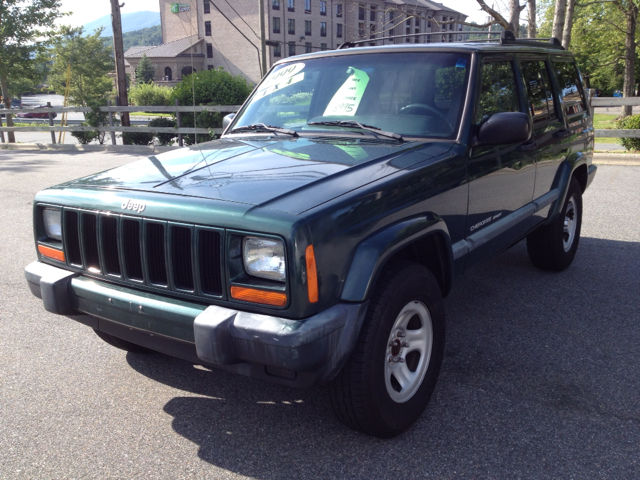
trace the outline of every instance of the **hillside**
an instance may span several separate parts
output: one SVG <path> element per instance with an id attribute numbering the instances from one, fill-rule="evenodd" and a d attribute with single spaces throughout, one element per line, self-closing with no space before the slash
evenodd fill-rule
<path id="1" fill-rule="evenodd" d="M 135 31 L 146 28 L 160 25 L 160 13 L 149 11 L 138 11 L 140 12 L 122 13 L 122 29 L 123 33 Z M 111 15 L 107 15 L 84 25 L 84 30 L 85 34 L 91 34 L 96 28 L 105 27 L 101 35 L 105 37 L 110 37 L 113 35 L 112 30 Z"/>
<path id="2" fill-rule="evenodd" d="M 163 44 L 162 43 L 161 25 L 150 27 L 124 33 L 123 34 L 123 45 L 125 53 L 131 46 L 154 46 Z M 105 45 L 112 46 L 113 42 L 112 37 L 104 37 Z"/>

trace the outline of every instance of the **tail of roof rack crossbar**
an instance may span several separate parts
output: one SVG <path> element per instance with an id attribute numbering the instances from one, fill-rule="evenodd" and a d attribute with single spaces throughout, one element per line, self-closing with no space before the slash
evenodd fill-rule
<path id="1" fill-rule="evenodd" d="M 517 39 L 511 31 L 466 31 L 453 33 L 456 35 L 500 35 L 500 38 L 492 38 L 454 42 L 447 43 L 466 43 L 495 42 L 504 45 L 524 45 L 563 50 L 564 48 L 556 37 L 548 38 Z M 345 42 L 338 46 L 337 50 L 344 49 L 353 48 L 359 45 L 373 42 L 411 37 L 447 35 L 451 33 L 445 32 L 432 32 L 426 33 L 395 35 L 372 39 L 366 39 L 349 42 Z"/>

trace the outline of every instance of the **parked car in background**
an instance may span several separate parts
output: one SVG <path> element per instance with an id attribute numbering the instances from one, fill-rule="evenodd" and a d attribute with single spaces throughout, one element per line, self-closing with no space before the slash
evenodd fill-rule
<path id="1" fill-rule="evenodd" d="M 33 112 L 27 111 L 20 113 L 16 114 L 17 119 L 18 118 L 41 118 L 48 119 L 49 117 L 49 113 L 45 112 Z M 33 107 L 34 108 L 47 108 L 46 104 L 41 106 Z M 53 112 L 51 117 L 55 118 L 57 117 L 57 113 Z"/>

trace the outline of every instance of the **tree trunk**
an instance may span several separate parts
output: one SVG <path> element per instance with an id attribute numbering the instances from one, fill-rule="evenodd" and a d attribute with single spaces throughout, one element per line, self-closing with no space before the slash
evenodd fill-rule
<path id="1" fill-rule="evenodd" d="M 565 22 L 566 4 L 566 0 L 556 0 L 556 2 L 552 32 L 552 36 L 561 40 L 563 32 Z"/>
<path id="2" fill-rule="evenodd" d="M 11 109 L 11 97 L 8 90 L 8 83 L 7 79 L 5 75 L 0 75 L 0 85 L 2 93 L 4 104 L 6 109 Z M 11 127 L 14 126 L 12 119 L 12 115 L 10 113 L 6 113 L 6 119 L 7 127 Z M 9 143 L 15 143 L 15 136 L 14 132 L 8 132 L 7 137 Z"/>
<path id="3" fill-rule="evenodd" d="M 535 38 L 537 34 L 536 21 L 536 0 L 529 0 L 528 5 L 528 16 L 529 16 L 527 32 L 528 38 Z"/>
<path id="4" fill-rule="evenodd" d="M 509 21 L 510 29 L 514 34 L 517 39 L 519 36 L 519 30 L 520 8 L 520 4 L 519 0 L 510 0 L 510 17 Z"/>
<path id="5" fill-rule="evenodd" d="M 633 97 L 634 93 L 635 79 L 634 75 L 635 69 L 636 47 L 635 41 L 636 25 L 638 13 L 638 7 L 633 1 L 629 3 L 628 9 L 625 13 L 626 19 L 625 57 L 625 67 L 623 93 L 623 97 Z M 621 113 L 622 117 L 632 115 L 632 106 L 623 106 Z"/>
<path id="6" fill-rule="evenodd" d="M 567 0 L 566 14 L 565 18 L 564 27 L 562 38 L 562 46 L 568 50 L 571 42 L 572 25 L 573 21 L 575 4 L 575 0 Z"/>

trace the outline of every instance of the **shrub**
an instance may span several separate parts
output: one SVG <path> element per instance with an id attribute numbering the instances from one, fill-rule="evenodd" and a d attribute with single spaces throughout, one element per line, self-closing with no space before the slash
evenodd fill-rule
<path id="1" fill-rule="evenodd" d="M 159 117 L 149 122 L 149 127 L 176 127 L 176 121 L 167 118 Z M 158 133 L 154 135 L 158 140 L 159 144 L 164 146 L 166 145 L 170 145 L 173 143 L 173 139 L 177 137 L 177 133 Z"/>
<path id="2" fill-rule="evenodd" d="M 153 143 L 154 138 L 154 134 L 150 132 L 143 131 L 144 127 L 140 127 L 141 132 L 123 132 L 122 136 L 123 138 L 123 143 L 133 145 L 149 145 Z"/>
<path id="3" fill-rule="evenodd" d="M 95 131 L 71 131 L 71 135 L 77 139 L 80 144 L 85 145 L 90 143 L 98 137 L 99 132 Z M 89 126 L 85 121 L 80 125 L 85 126 Z"/>
<path id="4" fill-rule="evenodd" d="M 133 105 L 142 106 L 159 106 L 170 105 L 172 102 L 172 94 L 173 88 L 164 86 L 157 85 L 153 83 L 141 83 L 132 87 L 129 91 L 129 100 Z"/>
<path id="5" fill-rule="evenodd" d="M 242 104 L 252 91 L 252 85 L 241 76 L 234 76 L 220 68 L 195 73 L 186 77 L 178 84 L 174 88 L 172 99 L 178 99 L 181 105 L 237 105 Z M 181 115 L 181 127 L 194 127 L 194 123 L 199 128 L 221 128 L 224 114 L 220 112 L 200 112 L 195 115 L 190 113 Z M 189 145 L 195 143 L 195 135 L 183 135 L 184 142 Z M 209 134 L 204 135 L 198 134 L 198 142 L 208 141 L 216 136 Z"/>
<path id="6" fill-rule="evenodd" d="M 640 114 L 625 117 L 621 119 L 617 122 L 617 129 L 640 129 Z M 620 144 L 624 146 L 626 150 L 640 150 L 640 138 L 619 138 Z"/>

